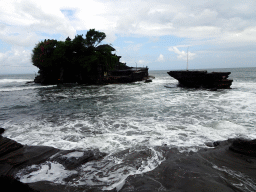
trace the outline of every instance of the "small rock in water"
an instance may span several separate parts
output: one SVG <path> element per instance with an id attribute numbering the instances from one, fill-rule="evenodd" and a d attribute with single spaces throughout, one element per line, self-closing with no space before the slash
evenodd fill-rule
<path id="1" fill-rule="evenodd" d="M 146 83 L 152 82 L 152 79 L 148 79 L 144 81 L 146 82 L 144 83 Z"/>

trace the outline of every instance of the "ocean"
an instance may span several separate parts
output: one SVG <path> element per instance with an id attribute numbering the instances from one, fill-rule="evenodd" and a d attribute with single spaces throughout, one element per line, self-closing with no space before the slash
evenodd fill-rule
<path id="1" fill-rule="evenodd" d="M 126 84 L 96 85 L 81 85 L 77 84 L 51 85 L 44 86 L 33 83 L 34 74 L 0 75 L 0 126 L 6 129 L 4 136 L 26 145 L 43 145 L 68 150 L 72 149 L 81 150 L 96 149 L 109 155 L 96 164 L 88 163 L 79 168 L 85 170 L 81 180 L 76 181 L 76 185 L 101 185 L 105 189 L 112 189 L 120 184 L 130 175 L 142 174 L 155 169 L 165 160 L 158 146 L 163 146 L 171 148 L 176 148 L 182 153 L 195 152 L 203 148 L 209 148 L 206 143 L 240 137 L 251 139 L 256 139 L 256 134 L 255 130 L 256 122 L 256 68 L 230 68 L 228 69 L 208 69 L 208 71 L 231 71 L 229 79 L 233 79 L 232 88 L 214 91 L 206 89 L 198 89 L 177 87 L 178 82 L 167 74 L 167 71 L 149 71 L 149 75 L 156 76 L 151 83 L 138 82 Z M 63 183 L 65 178 L 74 172 L 66 170 L 59 164 L 52 161 L 51 171 L 45 171 L 46 167 L 41 164 L 41 169 L 27 175 L 23 174 L 20 178 L 22 182 L 29 183 L 45 179 L 56 183 Z M 122 164 L 122 161 L 133 153 L 138 151 L 141 153 L 150 151 L 150 155 L 146 158 L 134 156 L 130 163 Z M 139 162 L 140 167 L 135 167 L 133 162 Z M 79 153 L 74 153 L 74 156 L 79 156 Z"/>

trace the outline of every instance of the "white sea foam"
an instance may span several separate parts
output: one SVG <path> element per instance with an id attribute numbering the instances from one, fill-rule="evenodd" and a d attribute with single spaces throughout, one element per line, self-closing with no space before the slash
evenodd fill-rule
<path id="1" fill-rule="evenodd" d="M 111 156 L 107 156 L 104 160 L 96 162 L 90 162 L 82 166 L 81 169 L 84 173 L 82 177 L 79 181 L 79 185 L 104 185 L 103 190 L 110 190 L 116 187 L 120 189 L 124 183 L 124 180 L 130 175 L 141 174 L 147 172 L 156 168 L 164 159 L 160 153 L 156 151 L 152 148 L 150 148 L 151 152 L 150 156 L 142 160 L 141 155 L 136 158 L 129 159 L 129 163 L 126 163 L 126 157 L 121 158 Z M 139 153 L 140 150 L 146 150 L 142 148 L 143 149 L 131 149 L 128 154 L 125 154 L 125 156 L 128 156 L 133 153 Z M 140 165 L 138 166 L 135 165 Z"/>
<path id="2" fill-rule="evenodd" d="M 20 179 L 21 182 L 26 183 L 31 183 L 41 181 L 49 181 L 57 183 L 66 183 L 62 180 L 69 176 L 78 172 L 76 171 L 70 171 L 65 169 L 64 166 L 56 162 L 52 162 L 48 161 L 44 163 L 39 165 L 33 165 L 28 167 L 24 169 L 19 171 L 16 176 Z M 24 171 L 31 172 L 27 174 L 24 174 Z"/>
<path id="3" fill-rule="evenodd" d="M 0 92 L 6 92 L 19 91 L 26 90 L 35 89 L 48 88 L 57 86 L 55 85 L 48 85 L 46 86 L 33 86 L 19 87 L 4 88 L 0 88 Z"/>
<path id="4" fill-rule="evenodd" d="M 86 117 L 82 120 L 61 119 L 62 123 L 58 125 L 44 122 L 30 121 L 23 124 L 14 124 L 10 122 L 6 122 L 3 126 L 8 128 L 5 135 L 21 143 L 31 145 L 44 145 L 51 146 L 62 149 L 93 149 L 97 148 L 101 151 L 110 153 L 114 151 L 119 151 L 136 146 L 159 146 L 164 145 L 175 146 L 188 149 L 186 150 L 197 150 L 198 147 L 204 147 L 206 142 L 210 141 L 223 140 L 234 137 L 241 136 L 255 138 L 255 133 L 252 134 L 253 130 L 252 128 L 237 124 L 237 123 L 224 120 L 220 121 L 215 121 L 207 120 L 204 122 L 198 121 L 196 117 L 192 118 L 176 120 L 177 116 L 166 116 L 161 118 L 153 116 L 145 119 L 126 117 L 114 119 L 110 120 L 111 116 L 106 115 L 98 118 L 96 122 L 91 122 L 90 118 Z"/>
<path id="5" fill-rule="evenodd" d="M 68 158 L 73 157 L 78 158 L 83 156 L 84 154 L 84 152 L 75 151 L 77 152 L 72 152 L 65 155 L 63 155 L 63 157 L 67 157 Z"/>
<path id="6" fill-rule="evenodd" d="M 130 149 L 128 154 L 124 154 L 124 157 L 118 157 L 110 155 L 99 161 L 92 161 L 80 166 L 74 171 L 65 170 L 64 166 L 56 162 L 52 162 L 48 161 L 42 164 L 38 165 L 33 165 L 20 170 L 16 176 L 19 178 L 21 182 L 30 183 L 41 181 L 50 181 L 56 183 L 65 184 L 64 179 L 73 174 L 79 175 L 72 180 L 69 180 L 69 185 L 77 185 L 96 186 L 94 185 L 105 186 L 101 189 L 106 190 L 110 190 L 114 188 L 121 189 L 123 185 L 126 178 L 130 175 L 141 174 L 152 170 L 156 168 L 164 159 L 160 153 L 156 151 L 152 148 L 149 149 L 145 148 L 134 148 Z M 150 152 L 145 158 L 141 157 L 140 152 L 143 152 L 145 149 Z M 78 156 L 82 155 L 76 152 L 68 154 L 68 158 Z M 133 154 L 138 152 L 138 155 L 132 158 L 128 156 Z"/>
<path id="7" fill-rule="evenodd" d="M 0 79 L 0 84 L 9 83 L 17 83 L 26 82 L 33 81 L 33 79 Z"/>

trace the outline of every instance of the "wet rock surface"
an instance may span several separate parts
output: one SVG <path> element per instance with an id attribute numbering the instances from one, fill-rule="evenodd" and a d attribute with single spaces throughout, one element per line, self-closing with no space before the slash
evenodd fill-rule
<path id="1" fill-rule="evenodd" d="M 89 190 L 96 191 L 99 189 L 84 186 L 80 187 L 73 187 L 59 184 L 55 184 L 51 182 L 43 181 L 36 182 L 24 185 L 20 182 L 16 175 L 21 170 L 29 166 L 36 165 L 49 162 L 57 162 L 64 166 L 68 170 L 73 170 L 79 166 L 86 163 L 94 160 L 98 160 L 104 157 L 107 154 L 96 151 L 98 150 L 92 151 L 90 150 L 86 151 L 64 150 L 60 150 L 52 147 L 42 146 L 29 146 L 23 145 L 5 137 L 0 136 L 0 182 L 6 184 L 3 186 L 9 187 L 10 191 L 15 191 L 12 185 L 17 185 L 17 190 L 20 186 L 27 187 L 28 191 L 83 191 L 87 188 Z M 68 179 L 73 179 L 71 177 L 66 179 L 69 183 Z M 27 172 L 31 171 L 32 173 L 32 169 L 27 171 Z M 29 186 L 32 188 L 30 190 Z"/>
<path id="2" fill-rule="evenodd" d="M 225 141 L 217 141 L 212 143 L 208 143 L 209 148 L 200 149 L 198 152 L 180 153 L 177 149 L 166 146 L 156 147 L 155 149 L 163 154 L 165 159 L 158 167 L 153 170 L 143 174 L 131 175 L 126 178 L 123 183 L 118 186 L 118 190 L 122 192 L 135 191 L 226 191 L 256 191 L 256 176 L 255 172 L 256 168 L 255 145 L 255 140 L 250 141 L 238 138 L 240 139 L 232 139 Z M 0 136 L 0 180 L 7 185 L 23 185 L 23 183 L 13 180 L 19 171 L 28 166 L 51 162 L 56 162 L 65 167 L 65 170 L 71 171 L 75 170 L 80 166 L 89 162 L 102 159 L 106 154 L 97 151 L 65 150 L 59 150 L 52 147 L 40 146 L 24 146 L 10 139 Z M 31 187 L 26 191 L 45 191 L 49 192 L 54 191 L 58 192 L 69 191 L 102 191 L 102 186 L 69 185 L 69 181 L 77 180 L 79 175 L 75 173 L 65 178 L 63 183 L 55 183 L 48 181 L 37 181 L 28 184 L 24 184 L 24 187 Z M 147 158 L 148 154 L 143 153 L 152 153 L 149 151 L 141 152 L 132 154 Z M 133 156 L 129 156 L 126 163 L 134 163 L 132 160 Z M 122 156 L 128 153 L 124 151 L 116 154 L 116 156 Z M 109 191 L 117 191 L 117 188 L 115 188 Z M 241 150 L 246 152 L 241 153 Z M 9 180 L 9 182 L 4 181 Z"/>
<path id="3" fill-rule="evenodd" d="M 256 157 L 256 140 L 248 140 L 240 138 L 241 139 L 236 139 L 229 148 L 231 150 L 237 153 L 243 154 L 248 156 L 255 157 Z"/>
<path id="4" fill-rule="evenodd" d="M 3 132 L 4 134 L 5 129 L 4 128 L 0 128 L 0 136 Z"/>
<path id="5" fill-rule="evenodd" d="M 40 192 L 36 190 L 35 190 L 28 186 L 30 185 L 26 184 L 25 184 L 21 182 L 20 182 L 12 177 L 8 176 L 0 176 L 0 180 L 1 192 L 14 192 L 18 191 L 27 192 Z"/>
<path id="6" fill-rule="evenodd" d="M 120 191 L 124 192 L 133 191 L 178 191 L 182 192 L 187 191 L 226 191 L 224 192 L 233 191 L 255 191 L 256 177 L 255 168 L 256 170 L 256 158 L 235 153 L 229 149 L 229 145 L 239 145 L 237 140 L 230 140 L 226 141 L 218 142 L 218 145 L 212 144 L 216 148 L 202 149 L 198 152 L 183 153 L 179 153 L 177 149 L 163 148 L 161 149 L 166 159 L 164 162 L 155 169 L 142 175 L 134 175 L 127 178 L 124 185 Z M 252 150 L 256 151 L 256 147 Z"/>

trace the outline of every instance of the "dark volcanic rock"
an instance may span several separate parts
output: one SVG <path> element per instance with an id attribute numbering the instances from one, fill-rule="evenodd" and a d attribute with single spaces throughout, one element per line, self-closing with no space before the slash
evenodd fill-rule
<path id="1" fill-rule="evenodd" d="M 256 140 L 237 139 L 235 140 L 234 140 L 232 144 L 229 148 L 231 150 L 237 153 L 243 154 L 248 156 L 255 157 L 256 157 Z"/>
<path id="2" fill-rule="evenodd" d="M 62 151 L 55 156 L 55 157 L 51 159 L 51 161 L 55 161 L 63 165 L 66 169 L 71 170 L 77 168 L 77 167 L 90 161 L 100 159 L 107 155 L 105 154 L 107 153 L 101 153 L 97 150 L 92 151 L 90 150 L 85 152 L 83 151 L 78 151 L 73 150 L 69 151 Z M 82 155 L 78 157 L 69 157 L 65 156 L 67 155 L 74 152 L 78 152 L 83 154 Z"/>
<path id="3" fill-rule="evenodd" d="M 56 184 L 46 181 L 42 181 L 38 182 L 29 184 L 30 187 L 37 190 L 41 192 L 103 192 L 97 187 L 81 186 L 74 186 L 66 185 Z M 108 190 L 104 192 L 117 192 L 114 188 L 113 190 Z"/>
<path id="4" fill-rule="evenodd" d="M 31 188 L 30 188 L 28 184 L 25 184 L 19 181 L 18 181 L 12 177 L 8 176 L 0 176 L 0 180 L 1 192 L 40 192 L 36 190 L 35 190 Z"/>
<path id="5" fill-rule="evenodd" d="M 255 140 L 250 141 L 242 139 L 232 139 L 225 141 L 218 141 L 208 145 L 212 148 L 202 148 L 198 152 L 180 153 L 177 148 L 171 148 L 167 146 L 155 147 L 155 150 L 159 152 L 165 159 L 160 165 L 153 170 L 142 174 L 132 175 L 128 176 L 123 186 L 120 190 L 121 192 L 136 191 L 148 191 L 173 191 L 177 192 L 192 191 L 202 192 L 205 191 L 223 191 L 227 192 L 236 191 L 256 191 L 256 173 Z M 13 177 L 21 170 L 27 166 L 38 164 L 44 163 L 57 162 L 64 166 L 66 170 L 75 170 L 77 171 L 65 178 L 63 183 L 55 183 L 48 181 L 40 181 L 28 184 L 31 189 L 26 189 L 31 191 L 36 190 L 41 192 L 90 191 L 102 191 L 101 186 L 69 185 L 69 184 L 80 179 L 83 170 L 79 170 L 79 166 L 93 160 L 97 160 L 107 155 L 96 150 L 91 151 L 65 150 L 59 150 L 52 147 L 38 146 L 24 146 L 10 139 L 0 136 L 0 173 L 3 185 L 8 183 L 14 186 L 20 186 L 22 183 L 6 177 L 8 175 Z M 126 157 L 128 150 L 117 153 L 116 156 L 122 158 L 128 166 L 141 167 L 141 163 L 134 160 L 140 158 L 146 160 L 151 154 L 151 152 L 146 146 L 145 149 L 137 151 Z M 116 188 L 110 191 L 116 191 Z M 4 179 L 10 180 L 8 182 Z"/>
<path id="6" fill-rule="evenodd" d="M 77 158 L 73 157 L 68 158 L 64 155 L 74 152 L 78 152 L 74 150 L 70 151 L 71 150 L 60 150 L 52 147 L 44 146 L 24 146 L 10 139 L 0 136 L 0 175 L 10 175 L 14 176 L 20 169 L 26 166 L 43 163 L 48 160 L 59 162 L 61 164 L 67 169 L 71 170 L 85 163 L 93 160 L 97 160 L 107 155 L 98 151 L 78 151 L 84 154 Z"/>
<path id="7" fill-rule="evenodd" d="M 19 171 L 28 166 L 41 164 L 49 161 L 53 162 L 57 162 L 63 165 L 67 170 L 72 170 L 90 161 L 100 159 L 106 155 L 105 153 L 102 153 L 96 150 L 94 151 L 90 151 L 60 150 L 52 147 L 42 146 L 24 146 L 10 139 L 0 136 L 0 170 L 1 182 L 5 183 L 7 180 L 6 185 L 14 185 L 13 188 L 8 189 L 8 191 L 21 191 L 15 189 L 22 189 L 22 184 L 22 183 L 13 179 Z M 56 184 L 49 182 L 44 181 L 42 182 L 36 182 L 29 185 L 32 188 L 39 191 L 48 191 L 46 192 L 55 191 L 84 191 L 87 189 L 93 189 L 90 191 L 100 191 L 96 188 L 98 187 L 92 188 L 84 186 L 78 187 L 73 187 L 64 185 Z M 74 153 L 80 155 L 73 157 L 68 155 Z M 28 189 L 22 191 L 35 191 Z M 23 186 L 28 187 L 28 185 L 23 185 Z M 75 177 L 75 175 L 72 176 Z"/>
<path id="8" fill-rule="evenodd" d="M 7 154 L 14 153 L 18 150 L 22 148 L 23 146 L 20 144 L 14 141 L 7 138 L 1 136 L 0 139 L 0 163 L 2 159 L 2 157 L 3 157 Z"/>
<path id="9" fill-rule="evenodd" d="M 229 150 L 229 147 L 233 140 L 218 142 L 215 148 L 206 149 L 202 149 L 196 153 L 192 152 L 188 153 L 181 153 L 176 149 L 171 149 L 167 147 L 162 147 L 161 149 L 166 159 L 155 169 L 149 172 L 139 175 L 133 175 L 128 177 L 123 187 L 120 191 L 122 192 L 135 191 L 143 191 L 147 192 L 154 191 L 173 191 L 177 192 L 192 191 L 202 192 L 205 191 L 209 192 L 222 191 L 228 192 L 235 191 L 255 191 L 256 175 L 255 176 L 256 162 L 256 158 L 252 158 L 247 156 L 242 156 Z"/>
<path id="10" fill-rule="evenodd" d="M 0 136 L 3 132 L 4 134 L 5 129 L 4 128 L 0 128 Z"/>
<path id="11" fill-rule="evenodd" d="M 59 150 L 52 147 L 40 146 L 24 146 L 10 139 L 4 137 L 0 137 L 0 175 L 6 175 L 15 176 L 16 173 L 22 168 L 33 164 L 37 164 L 41 163 L 45 161 L 54 154 L 58 152 Z"/>
<path id="12" fill-rule="evenodd" d="M 229 75 L 232 72 L 214 72 L 208 73 L 207 71 L 203 71 L 199 70 L 193 71 L 185 70 L 187 71 L 171 71 L 167 72 L 170 76 L 178 80 L 179 82 L 179 86 L 183 87 L 196 88 L 209 88 L 214 90 L 219 89 L 229 89 L 233 81 L 234 80 L 231 80 L 227 79 Z"/>

